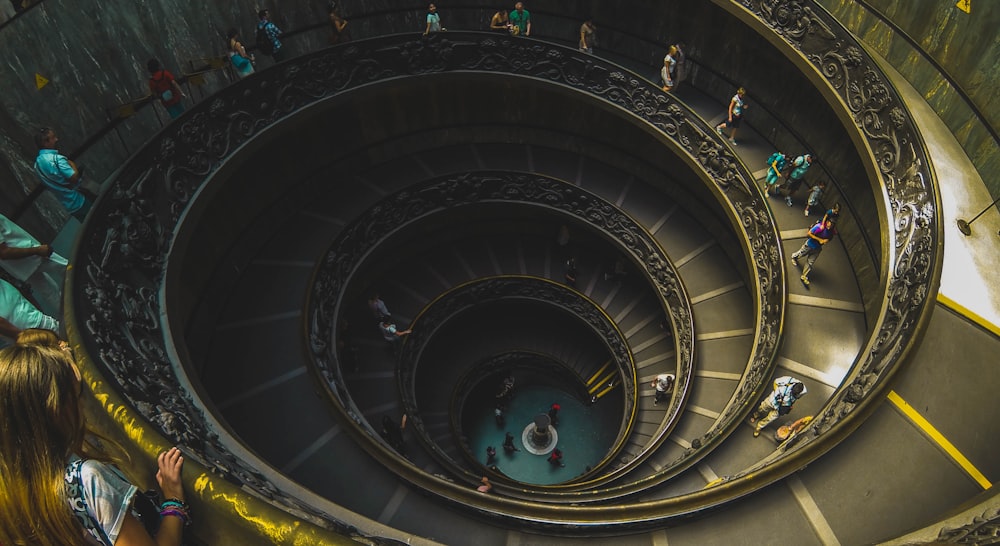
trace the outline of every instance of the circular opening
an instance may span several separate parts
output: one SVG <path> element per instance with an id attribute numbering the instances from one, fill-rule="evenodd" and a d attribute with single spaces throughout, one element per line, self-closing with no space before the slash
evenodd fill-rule
<path id="1" fill-rule="evenodd" d="M 548 485 L 566 482 L 587 474 L 602 461 L 615 441 L 620 423 L 621 390 L 610 388 L 609 382 L 595 383 L 590 387 L 582 383 L 561 364 L 536 355 L 524 355 L 505 369 L 489 375 L 473 386 L 461 409 L 461 433 L 466 439 L 468 448 L 478 462 L 499 474 L 522 483 Z M 608 395 L 596 399 L 596 394 L 607 389 Z M 486 450 L 492 447 L 496 454 L 491 458 Z M 505 382 L 513 378 L 513 385 L 508 389 Z"/>

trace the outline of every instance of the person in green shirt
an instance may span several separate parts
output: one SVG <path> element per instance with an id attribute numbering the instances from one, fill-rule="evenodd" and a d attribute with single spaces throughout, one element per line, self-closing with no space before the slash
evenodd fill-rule
<path id="1" fill-rule="evenodd" d="M 531 28 L 531 17 L 529 11 L 524 8 L 523 2 L 518 2 L 515 4 L 515 8 L 509 15 L 509 19 L 515 30 L 514 34 L 517 35 L 530 36 Z"/>

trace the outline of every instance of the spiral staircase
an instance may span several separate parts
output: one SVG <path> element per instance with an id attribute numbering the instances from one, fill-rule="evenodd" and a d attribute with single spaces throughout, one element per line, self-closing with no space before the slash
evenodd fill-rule
<path id="1" fill-rule="evenodd" d="M 938 203 L 921 138 L 896 102 L 863 112 L 884 122 L 843 130 L 859 141 L 857 168 L 872 174 L 873 184 L 837 179 L 829 201 L 845 199 L 842 235 L 824 250 L 807 288 L 788 257 L 802 242 L 812 220 L 760 191 L 767 146 L 730 146 L 712 130 L 722 108 L 694 87 L 670 97 L 626 67 L 552 44 L 485 34 L 453 32 L 439 36 L 385 35 L 303 56 L 229 87 L 162 132 L 124 167 L 83 230 L 69 287 L 72 338 L 89 356 L 86 378 L 119 423 L 143 416 L 161 437 L 184 447 L 197 471 L 196 508 L 223 523 L 199 536 L 207 542 L 314 542 L 493 544 L 543 543 L 728 544 L 861 544 L 897 536 L 973 498 L 976 488 L 917 432 L 901 427 L 884 401 L 894 377 L 929 320 L 940 267 Z M 485 463 L 469 416 L 494 404 L 478 400 L 507 374 L 554 387 L 597 414 L 609 440 L 544 484 L 525 481 Z M 746 419 L 779 375 L 800 377 L 810 389 L 788 418 L 815 415 L 814 423 L 787 442 L 752 435 Z M 414 331 L 396 343 L 383 339 L 364 301 L 376 291 L 388 304 L 395 322 Z M 677 384 L 667 403 L 654 404 L 650 381 L 659 373 L 675 373 Z M 567 415 L 558 430 L 564 441 L 587 432 L 587 425 Z M 787 31 L 764 4 L 751 16 Z M 849 61 L 831 82 L 871 68 Z M 892 498 L 873 496 L 871 483 L 889 480 Z M 475 491 L 484 474 L 495 484 L 489 495 Z M 402 443 L 393 440 L 401 415 L 407 416 Z M 932 466 L 940 472 L 928 478 L 906 472 Z M 567 282 L 565 263 L 576 259 L 575 282 Z M 744 143 L 769 140 L 744 127 Z M 803 37 L 797 44 L 806 60 L 813 44 Z M 810 149 L 809 136 L 784 145 Z M 858 519 L 860 508 L 884 516 Z"/>

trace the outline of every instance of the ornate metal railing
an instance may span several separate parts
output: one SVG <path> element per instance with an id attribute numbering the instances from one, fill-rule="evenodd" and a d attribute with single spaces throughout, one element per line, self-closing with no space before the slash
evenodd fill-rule
<path id="1" fill-rule="evenodd" d="M 343 231 L 318 270 L 310 304 L 310 339 L 332 339 L 338 327 L 332 319 L 340 315 L 341 295 L 347 292 L 351 276 L 363 268 L 356 262 L 383 239 L 420 217 L 455 207 L 498 202 L 543 206 L 554 212 L 570 215 L 609 236 L 650 278 L 656 291 L 664 301 L 665 310 L 673 325 L 679 360 L 677 380 L 679 392 L 686 394 L 690 385 L 693 353 L 693 328 L 689 304 L 678 276 L 655 240 L 636 222 L 613 205 L 573 185 L 536 175 L 497 172 L 493 173 L 470 173 L 414 185 L 382 200 Z M 741 388 L 730 400 L 718 419 L 703 436 L 694 440 L 691 447 L 657 473 L 616 487 L 588 492 L 595 500 L 625 495 L 676 475 L 705 456 L 725 438 L 727 427 L 735 426 L 756 397 L 752 392 L 769 382 L 766 365 L 748 364 Z M 336 403 L 343 405 L 350 419 L 362 427 L 366 426 L 363 417 L 351 400 L 338 366 L 332 343 L 325 343 L 314 356 L 317 367 Z M 590 483 L 595 487 L 621 476 L 647 458 L 671 430 L 683 406 L 684 398 L 672 399 L 665 428 L 629 462 Z M 571 502 L 582 502 L 578 492 L 571 496 Z M 547 492 L 551 501 L 561 493 Z"/>
<path id="2" fill-rule="evenodd" d="M 447 468 L 458 468 L 462 466 L 432 441 L 423 426 L 422 411 L 417 401 L 416 377 L 420 370 L 421 356 L 438 331 L 457 315 L 471 308 L 499 300 L 525 300 L 543 303 L 560 308 L 582 320 L 605 346 L 618 372 L 623 393 L 621 422 L 615 442 L 603 459 L 594 465 L 595 471 L 602 469 L 617 455 L 625 444 L 635 422 L 637 390 L 636 367 L 626 339 L 613 320 L 594 302 L 582 294 L 566 286 L 544 278 L 524 276 L 503 276 L 483 278 L 460 285 L 438 297 L 422 310 L 413 323 L 413 333 L 408 336 L 400 352 L 397 378 L 405 410 L 429 451 Z M 438 377 L 448 377 L 459 370 L 426 370 Z M 464 472 L 464 476 L 469 483 L 477 483 L 481 474 Z"/>
<path id="3" fill-rule="evenodd" d="M 826 451 L 862 422 L 887 392 L 889 380 L 912 347 L 928 318 L 940 273 L 942 228 L 938 216 L 940 203 L 921 137 L 903 102 L 875 62 L 866 55 L 861 44 L 829 14 L 806 1 L 771 2 L 764 0 L 744 0 L 741 6 L 717 2 L 748 21 L 761 33 L 776 33 L 798 54 L 789 56 L 816 83 L 832 90 L 849 110 L 863 143 L 872 175 L 873 192 L 884 195 L 888 204 L 882 267 L 886 296 L 874 326 L 874 332 L 843 382 L 806 432 L 781 445 L 774 455 L 730 478 L 759 481 L 765 468 L 768 481 L 791 472 L 807 459 L 812 460 Z"/>
<path id="4" fill-rule="evenodd" d="M 316 271 L 308 309 L 310 339 L 332 340 L 337 330 L 337 319 L 353 275 L 364 269 L 361 262 L 380 242 L 412 223 L 445 210 L 494 203 L 537 207 L 587 225 L 605 234 L 648 275 L 655 291 L 662 300 L 665 314 L 671 322 L 677 351 L 677 389 L 686 395 L 692 377 L 694 334 L 690 304 L 678 274 L 654 238 L 636 222 L 612 204 L 571 184 L 538 175 L 506 172 L 476 172 L 463 174 L 413 185 L 380 201 L 343 230 Z M 342 405 L 350 418 L 360 426 L 366 427 L 363 417 L 347 392 L 332 341 L 314 345 L 314 362 L 336 403 Z M 404 401 L 412 400 L 412 369 L 407 366 L 419 358 L 405 351 L 420 349 L 433 331 L 416 327 L 404 347 L 400 378 Z M 601 481 L 607 481 L 644 460 L 671 430 L 683 407 L 684 396 L 672 398 L 665 426 L 654 444 L 647 447 L 629 463 L 603 477 Z M 612 329 L 598 328 L 602 321 L 591 324 L 603 335 L 623 374 L 628 352 L 620 335 L 611 336 Z M 582 305 L 583 300 L 567 299 L 567 292 L 548 287 L 549 297 L 588 316 L 591 305 Z M 634 415 L 636 391 L 634 369 L 627 373 L 633 378 L 626 394 L 627 414 Z M 419 408 L 405 407 L 408 415 L 419 416 Z M 438 316 L 430 324 L 440 324 Z"/>
<path id="5" fill-rule="evenodd" d="M 267 466 L 256 460 L 252 466 L 231 451 L 235 442 L 193 396 L 168 328 L 161 320 L 161 292 L 170 240 L 193 194 L 241 146 L 277 122 L 319 100 L 356 87 L 403 76 L 452 71 L 486 71 L 535 78 L 589 93 L 661 131 L 666 140 L 706 181 L 732 216 L 735 228 L 747 242 L 757 314 L 757 328 L 751 362 L 733 401 L 701 444 L 705 446 L 737 426 L 769 378 L 783 317 L 784 281 L 777 234 L 753 178 L 709 127 L 683 106 L 647 82 L 605 62 L 562 47 L 480 34 L 451 33 L 422 40 L 414 36 L 391 36 L 308 55 L 260 73 L 205 101 L 154 138 L 115 178 L 83 231 L 70 286 L 70 310 L 78 324 L 69 326 L 75 344 L 81 345 L 129 400 L 129 404 L 172 441 L 181 445 L 192 459 L 264 497 L 333 525 L 328 517 L 286 495 L 256 468 Z M 899 213 L 916 222 L 895 225 L 918 236 L 937 226 L 931 211 L 908 206 L 913 202 L 898 198 L 901 191 L 924 190 L 923 182 L 914 176 L 886 176 Z M 928 277 L 918 273 L 920 259 L 912 236 L 897 251 L 895 283 L 908 285 L 889 292 L 899 296 L 914 296 L 924 286 L 916 301 L 924 302 Z M 650 504 L 632 518 L 638 524 L 692 510 L 703 502 L 697 495 L 681 500 Z M 880 355 L 899 357 L 901 337 L 911 335 L 917 324 L 908 322 L 895 331 L 887 327 L 877 343 Z M 550 523 L 581 521 L 589 512 L 581 507 L 580 512 L 551 512 Z M 880 114 L 878 96 L 862 101 L 863 120 Z M 528 503 L 508 513 L 537 514 L 549 512 L 537 503 Z M 463 489 L 451 488 L 448 494 L 461 502 L 483 499 L 464 496 Z M 891 310 L 894 317 L 913 318 L 914 312 L 899 309 L 898 299 Z M 311 338 L 313 352 L 322 352 L 329 339 Z M 823 415 L 823 432 L 835 427 L 837 420 Z M 861 383 L 862 399 L 872 391 Z M 865 123 L 872 132 L 885 129 Z M 313 316 L 330 322 L 334 317 Z"/>

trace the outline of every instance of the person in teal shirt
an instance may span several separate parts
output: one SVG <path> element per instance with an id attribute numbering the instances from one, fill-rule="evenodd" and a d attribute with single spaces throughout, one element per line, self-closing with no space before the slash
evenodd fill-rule
<path id="1" fill-rule="evenodd" d="M 792 163 L 792 169 L 786 181 L 786 205 L 790 207 L 793 206 L 792 196 L 796 193 L 803 183 L 805 175 L 814 161 L 810 154 L 805 154 L 796 158 Z"/>
<path id="2" fill-rule="evenodd" d="M 70 214 L 83 222 L 94 200 L 82 191 L 82 176 L 75 164 L 57 151 L 56 146 L 58 138 L 54 130 L 46 127 L 41 129 L 35 136 L 36 144 L 39 150 L 34 167 L 35 173 L 46 188 L 53 193 Z"/>
<path id="3" fill-rule="evenodd" d="M 515 4 L 515 8 L 509 15 L 509 20 L 516 30 L 513 34 L 526 36 L 530 36 L 531 28 L 531 17 L 529 11 L 524 8 L 523 2 L 518 2 Z"/>
<path id="4" fill-rule="evenodd" d="M 766 177 L 767 186 L 765 191 L 769 194 L 773 194 L 777 195 L 777 192 L 782 171 L 786 168 L 786 157 L 782 152 L 778 151 L 768 157 L 766 162 L 768 166 Z"/>
<path id="5" fill-rule="evenodd" d="M 436 5 L 431 3 L 428 8 L 428 12 L 426 18 L 426 27 L 423 35 L 427 35 L 432 32 L 438 32 L 442 30 L 440 20 L 440 16 L 437 12 Z"/>

